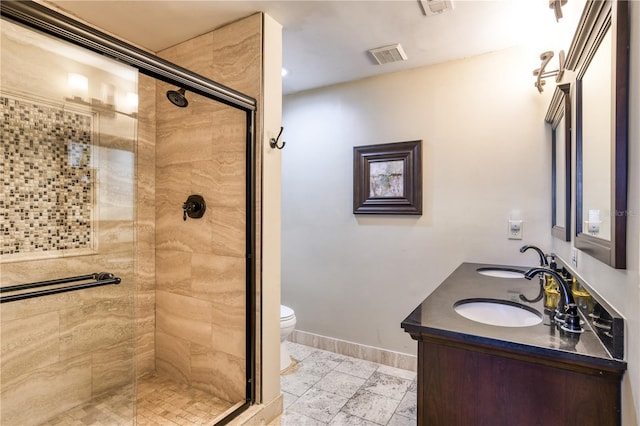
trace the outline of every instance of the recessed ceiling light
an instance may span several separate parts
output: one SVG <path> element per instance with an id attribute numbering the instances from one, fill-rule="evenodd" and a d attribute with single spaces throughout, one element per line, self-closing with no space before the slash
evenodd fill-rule
<path id="1" fill-rule="evenodd" d="M 288 74 L 288 70 L 284 68 L 282 68 L 281 73 L 282 77 L 284 77 Z"/>

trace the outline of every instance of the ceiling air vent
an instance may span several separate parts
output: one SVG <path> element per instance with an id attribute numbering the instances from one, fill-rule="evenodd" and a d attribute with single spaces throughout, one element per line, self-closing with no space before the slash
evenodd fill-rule
<path id="1" fill-rule="evenodd" d="M 407 57 L 401 45 L 399 44 L 395 44 L 393 45 L 385 46 L 369 50 L 369 51 L 376 61 L 380 64 L 384 64 L 394 62 L 407 60 Z"/>
<path id="2" fill-rule="evenodd" d="M 419 0 L 423 14 L 426 16 L 433 16 L 441 14 L 453 10 L 453 4 L 452 0 Z"/>

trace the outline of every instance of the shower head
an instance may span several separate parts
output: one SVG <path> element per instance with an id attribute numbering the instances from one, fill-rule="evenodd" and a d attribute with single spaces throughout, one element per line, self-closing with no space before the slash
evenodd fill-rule
<path id="1" fill-rule="evenodd" d="M 182 108 L 188 106 L 188 101 L 185 96 L 185 89 L 181 87 L 178 91 L 172 90 L 167 91 L 166 95 L 170 102 L 177 106 Z"/>

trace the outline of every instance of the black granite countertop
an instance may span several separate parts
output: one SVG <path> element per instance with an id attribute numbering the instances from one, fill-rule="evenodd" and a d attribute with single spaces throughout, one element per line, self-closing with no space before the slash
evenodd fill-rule
<path id="1" fill-rule="evenodd" d="M 530 300 L 536 298 L 541 290 L 537 276 L 531 280 L 523 278 L 499 278 L 482 275 L 477 272 L 477 268 L 486 267 L 511 268 L 526 271 L 528 267 L 463 263 L 401 323 L 403 329 L 417 339 L 422 335 L 431 335 L 508 351 L 570 362 L 577 362 L 583 365 L 621 372 L 626 369 L 626 362 L 612 357 L 586 320 L 583 333 L 578 334 L 561 331 L 551 320 L 550 312 L 545 313 L 543 300 L 531 303 L 520 300 L 520 293 Z M 522 327 L 506 327 L 490 325 L 470 320 L 455 312 L 454 305 L 457 301 L 470 298 L 487 298 L 514 301 L 533 308 L 544 315 L 543 321 L 537 325 Z"/>

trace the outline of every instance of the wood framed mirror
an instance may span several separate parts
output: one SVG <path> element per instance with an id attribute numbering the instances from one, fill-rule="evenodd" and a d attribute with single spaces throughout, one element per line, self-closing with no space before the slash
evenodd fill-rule
<path id="1" fill-rule="evenodd" d="M 610 1 L 598 1 L 588 0 L 567 56 L 567 68 L 576 71 L 576 182 L 575 247 L 612 267 L 620 269 L 626 268 L 627 165 L 628 127 L 629 34 L 629 5 L 627 0 Z"/>
<path id="2" fill-rule="evenodd" d="M 571 157 L 572 149 L 571 136 L 572 118 L 571 111 L 570 84 L 557 85 L 544 121 L 551 126 L 552 164 L 552 186 L 551 190 L 552 198 L 552 209 L 551 213 L 552 223 L 552 235 L 565 241 L 571 241 L 571 216 L 572 212 L 571 205 L 572 194 L 571 187 L 572 178 L 571 167 Z"/>

